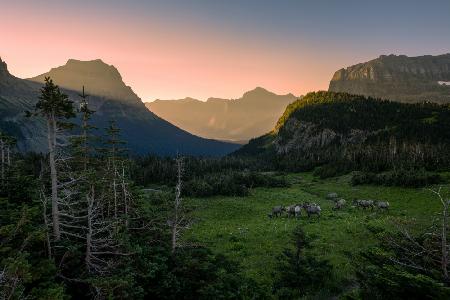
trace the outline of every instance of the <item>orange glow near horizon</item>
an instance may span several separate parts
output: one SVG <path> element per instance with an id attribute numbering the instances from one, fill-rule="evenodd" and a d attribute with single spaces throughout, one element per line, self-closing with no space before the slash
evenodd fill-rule
<path id="1" fill-rule="evenodd" d="M 21 12 L 20 19 L 13 13 L 3 13 L 0 32 L 3 42 L 0 52 L 2 59 L 7 62 L 9 70 L 13 75 L 22 78 L 32 77 L 43 73 L 54 67 L 62 65 L 70 58 L 83 60 L 100 59 L 117 67 L 127 85 L 131 86 L 144 102 L 156 99 L 176 99 L 188 96 L 204 100 L 209 97 L 238 98 L 244 92 L 260 86 L 279 94 L 291 93 L 298 95 L 317 89 L 327 89 L 332 73 L 329 68 L 324 69 L 320 64 L 321 58 L 315 58 L 312 49 L 295 49 L 295 47 L 272 45 L 263 40 L 253 39 L 237 39 L 225 34 L 219 36 L 210 30 L 193 26 L 173 29 L 160 24 L 139 20 L 120 20 L 113 15 L 97 20 L 92 16 L 80 18 L 75 15 L 60 16 L 56 14 L 49 19 L 44 11 L 30 9 Z"/>
<path id="2" fill-rule="evenodd" d="M 2 16 L 0 20 L 0 34 L 1 40 L 0 57 L 5 60 L 12 74 L 21 78 L 29 78 L 46 72 L 51 68 L 63 65 L 70 58 L 82 60 L 102 59 L 105 63 L 114 65 L 122 75 L 124 81 L 146 102 L 158 99 L 178 99 L 190 96 L 204 101 L 209 97 L 238 98 L 245 92 L 259 86 L 279 94 L 293 93 L 298 96 L 310 91 L 327 89 L 334 72 L 340 68 L 373 58 L 392 50 L 367 47 L 362 39 L 352 44 L 346 43 L 324 31 L 325 37 L 319 37 L 298 27 L 280 27 L 280 33 L 271 26 L 261 28 L 248 20 L 248 28 L 236 29 L 232 19 L 226 25 L 208 20 L 198 20 L 194 17 L 184 18 L 172 13 L 163 16 L 149 17 L 134 7 L 132 12 L 125 2 L 110 1 L 99 1 L 86 6 L 64 1 L 47 1 L 45 6 L 42 1 L 31 1 L 17 0 L 2 4 Z"/>

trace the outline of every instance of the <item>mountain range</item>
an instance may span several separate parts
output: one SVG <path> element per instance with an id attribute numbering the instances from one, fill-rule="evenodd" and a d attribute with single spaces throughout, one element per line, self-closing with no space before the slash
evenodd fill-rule
<path id="1" fill-rule="evenodd" d="M 202 137 L 223 140 L 239 142 L 245 142 L 252 138 L 259 136 L 271 130 L 276 122 L 287 106 L 298 98 L 292 94 L 282 95 L 278 95 L 259 87 L 245 93 L 238 99 L 233 99 L 209 98 L 206 102 L 197 100 L 192 98 L 187 98 L 179 100 L 156 100 L 152 102 L 146 103 L 147 108 L 162 118 L 189 132 Z"/>
<path id="2" fill-rule="evenodd" d="M 409 103 L 427 101 L 442 103 L 450 103 L 450 53 L 436 56 L 429 55 L 414 57 L 410 57 L 403 55 L 383 55 L 373 60 L 336 71 L 329 84 L 329 91 L 338 92 L 347 92 L 353 94 L 357 94 L 396 101 Z"/>
<path id="3" fill-rule="evenodd" d="M 38 98 L 39 90 L 43 83 L 46 76 L 51 77 L 78 107 L 80 98 L 79 94 L 83 86 L 89 95 L 89 107 L 95 111 L 91 122 L 101 131 L 108 126 L 110 120 L 114 119 L 121 129 L 122 136 L 131 152 L 138 154 L 152 153 L 160 155 L 173 155 L 177 153 L 189 155 L 201 155 L 210 156 L 223 155 L 237 149 L 239 145 L 201 138 L 191 134 L 173 125 L 149 111 L 130 87 L 125 85 L 120 74 L 116 68 L 107 64 L 100 60 L 84 61 L 69 59 L 65 65 L 55 68 L 44 74 L 28 79 L 22 79 L 15 77 L 8 72 L 6 63 L 0 60 L 0 129 L 18 138 L 18 148 L 22 151 L 32 151 L 43 152 L 47 151 L 45 123 L 41 119 L 26 119 L 24 111 L 32 110 Z"/>

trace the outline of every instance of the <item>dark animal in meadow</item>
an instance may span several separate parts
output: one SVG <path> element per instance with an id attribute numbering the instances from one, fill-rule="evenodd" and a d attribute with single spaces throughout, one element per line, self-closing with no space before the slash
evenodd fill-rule
<path id="1" fill-rule="evenodd" d="M 336 193 L 331 193 L 327 194 L 326 198 L 330 200 L 334 200 L 338 198 L 338 194 Z"/>
<path id="2" fill-rule="evenodd" d="M 286 209 L 282 206 L 276 206 L 272 208 L 272 216 L 275 217 L 281 216 L 283 212 Z"/>
<path id="3" fill-rule="evenodd" d="M 389 206 L 390 206 L 389 202 L 385 201 L 377 201 L 376 204 L 376 206 L 378 209 L 389 210 Z"/>
<path id="4" fill-rule="evenodd" d="M 372 200 L 356 200 L 353 202 L 355 206 L 364 209 L 368 208 L 373 209 L 374 207 L 374 201 Z"/>
<path id="5" fill-rule="evenodd" d="M 268 218 L 272 219 L 273 217 L 272 213 L 270 213 L 266 216 L 268 216 Z"/>
<path id="6" fill-rule="evenodd" d="M 339 210 L 345 207 L 346 203 L 346 200 L 344 199 L 340 199 L 336 201 L 335 202 L 335 206 L 332 208 L 335 210 Z"/>
<path id="7" fill-rule="evenodd" d="M 320 206 L 314 203 L 312 204 L 304 204 L 303 207 L 305 210 L 308 216 L 308 218 L 312 215 L 318 215 L 316 216 L 320 217 L 321 210 Z"/>

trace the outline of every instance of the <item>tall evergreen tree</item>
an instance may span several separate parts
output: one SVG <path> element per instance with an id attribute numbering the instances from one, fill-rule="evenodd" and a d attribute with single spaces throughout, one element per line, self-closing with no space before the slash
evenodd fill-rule
<path id="1" fill-rule="evenodd" d="M 73 102 L 69 100 L 68 96 L 62 92 L 58 86 L 54 84 L 53 80 L 47 76 L 45 79 L 45 85 L 40 89 L 41 94 L 38 101 L 35 106 L 34 115 L 40 115 L 47 121 L 47 131 L 49 154 L 49 160 L 51 180 L 51 196 L 52 210 L 53 232 L 56 241 L 61 238 L 60 221 L 60 216 L 58 202 L 58 173 L 56 165 L 57 139 L 57 134 L 62 130 L 66 129 L 67 124 L 63 121 L 76 116 L 73 107 Z"/>

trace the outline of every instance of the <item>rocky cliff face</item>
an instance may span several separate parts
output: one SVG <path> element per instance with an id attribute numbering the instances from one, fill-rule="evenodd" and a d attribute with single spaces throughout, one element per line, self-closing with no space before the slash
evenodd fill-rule
<path id="1" fill-rule="evenodd" d="M 283 130 L 285 131 L 285 135 L 277 135 L 274 141 L 274 144 L 277 154 L 287 154 L 295 152 L 300 153 L 312 153 L 335 146 L 344 147 L 349 147 L 363 144 L 371 136 L 376 135 L 378 131 L 372 131 L 356 129 L 353 129 L 346 133 L 344 133 L 328 128 L 321 128 L 318 124 L 311 122 L 302 122 L 294 118 L 290 118 L 285 124 Z M 289 138 L 285 138 L 285 136 L 289 136 Z"/>
<path id="2" fill-rule="evenodd" d="M 388 99 L 403 102 L 416 102 L 429 101 L 441 103 L 450 103 L 450 86 L 443 84 L 450 81 L 450 53 L 445 55 L 433 56 L 429 55 L 425 56 L 413 57 L 391 55 L 387 56 L 383 55 L 378 58 L 365 63 L 361 63 L 336 72 L 330 82 L 329 91 L 349 93 Z"/>
<path id="3" fill-rule="evenodd" d="M 7 65 L 6 62 L 2 61 L 1 56 L 0 58 L 0 77 L 3 78 L 9 75 L 9 73 L 7 69 Z"/>

